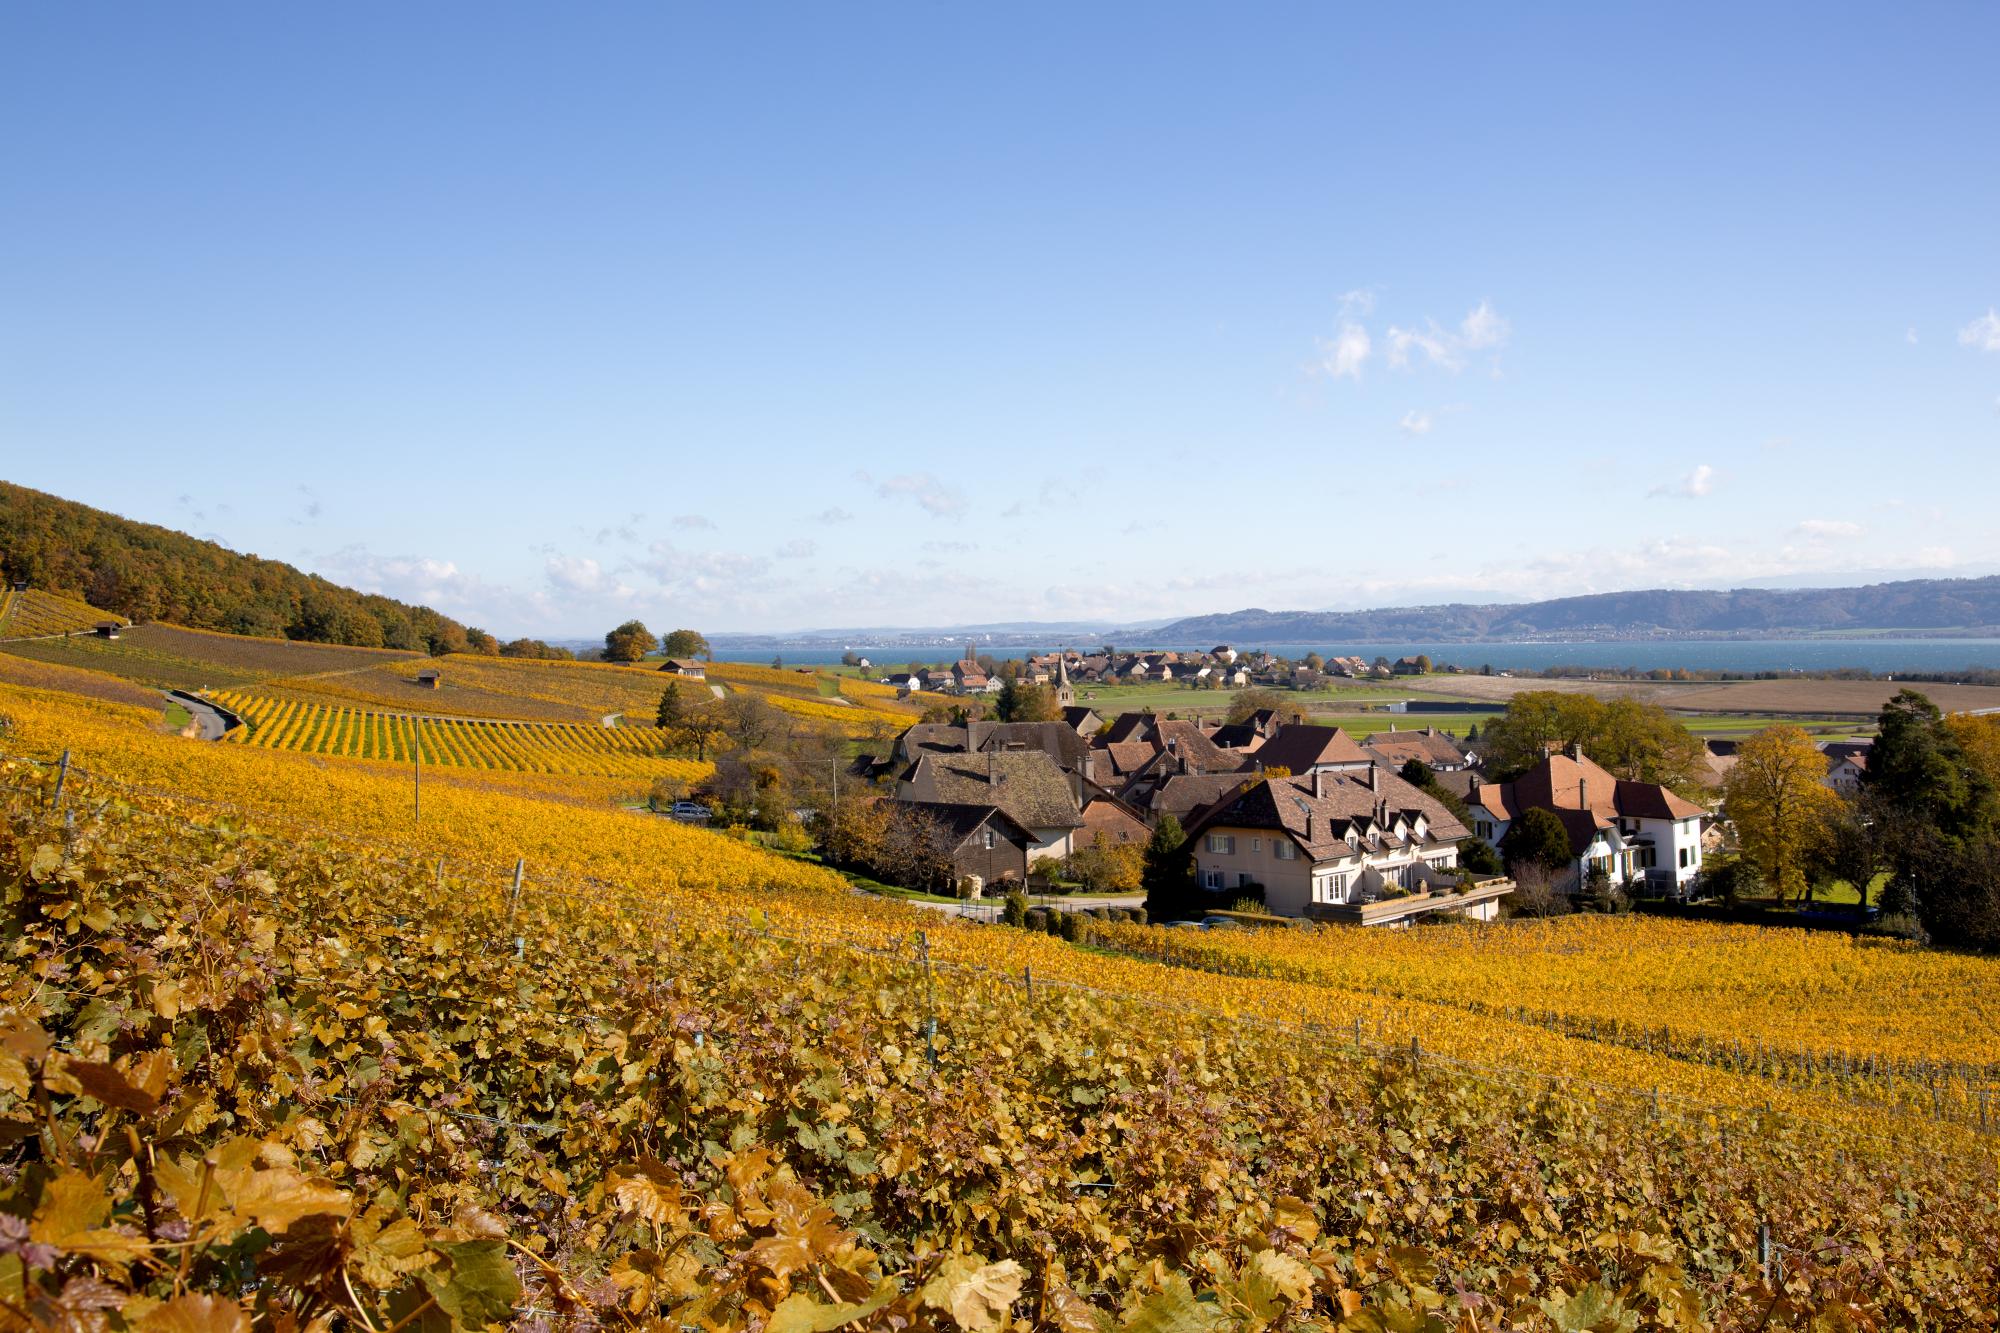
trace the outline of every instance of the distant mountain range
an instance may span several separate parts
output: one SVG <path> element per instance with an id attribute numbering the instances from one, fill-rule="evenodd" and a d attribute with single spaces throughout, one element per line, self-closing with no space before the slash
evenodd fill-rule
<path id="1" fill-rule="evenodd" d="M 1494 641 L 1548 638 L 1746 637 L 1903 631 L 1934 635 L 1991 635 L 2000 632 L 2000 576 L 1971 579 L 1921 579 L 1844 588 L 1695 590 L 1660 589 L 1576 596 L 1529 603 L 1493 604 L 1464 603 L 1345 612 L 1274 612 L 1256 608 L 1188 618 L 1165 625 L 1148 635 L 1163 644 L 1296 643 L 1359 641 Z"/>

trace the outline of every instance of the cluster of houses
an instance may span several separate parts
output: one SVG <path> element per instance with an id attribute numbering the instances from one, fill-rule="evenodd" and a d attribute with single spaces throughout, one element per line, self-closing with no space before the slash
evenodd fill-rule
<path id="1" fill-rule="evenodd" d="M 856 770 L 893 790 L 893 800 L 936 819 L 953 841 L 957 873 L 990 890 L 1030 881 L 1055 861 L 1097 843 L 1143 844 L 1166 815 L 1179 821 L 1190 839 L 1196 882 L 1217 895 L 1255 891 L 1276 915 L 1397 926 L 1437 912 L 1489 920 L 1513 885 L 1505 878 L 1474 879 L 1458 867 L 1460 843 L 1474 836 L 1497 846 L 1511 820 L 1533 803 L 1553 809 L 1573 833 L 1579 875 L 1602 863 L 1620 878 L 1672 878 L 1683 886 L 1700 867 L 1701 812 L 1662 787 L 1618 781 L 1580 755 L 1556 755 L 1513 784 L 1482 784 L 1476 755 L 1437 730 L 1389 731 L 1359 742 L 1342 729 L 1263 710 L 1238 723 L 1216 725 L 1134 711 L 1107 718 L 1078 703 L 1067 659 L 1049 665 L 1063 713 L 1060 721 L 924 723 L 905 730 L 885 757 L 860 761 Z M 1410 759 L 1421 760 L 1476 813 L 1471 827 L 1433 793 L 1398 776 Z"/>
<path id="2" fill-rule="evenodd" d="M 1161 651 L 1130 653 L 1069 651 L 1029 656 L 1016 666 L 1015 680 L 1045 686 L 1068 684 L 1145 684 L 1177 682 L 1197 687 L 1238 688 L 1257 686 L 1313 688 L 1330 678 L 1372 678 L 1423 674 L 1430 665 L 1415 657 L 1370 662 L 1358 656 L 1328 657 L 1315 666 L 1257 651 L 1242 653 L 1225 644 L 1204 652 Z M 968 644 L 961 659 L 947 666 L 912 670 L 880 679 L 907 694 L 928 693 L 975 695 L 998 692 L 1005 681 L 980 663 L 974 645 Z"/>

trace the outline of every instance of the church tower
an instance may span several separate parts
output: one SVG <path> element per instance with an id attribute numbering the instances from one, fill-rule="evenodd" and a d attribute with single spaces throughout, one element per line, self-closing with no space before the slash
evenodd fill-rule
<path id="1" fill-rule="evenodd" d="M 1058 668 L 1055 695 L 1058 705 L 1065 708 L 1073 706 L 1076 701 L 1076 693 L 1068 675 L 1066 651 L 1058 649 Z"/>

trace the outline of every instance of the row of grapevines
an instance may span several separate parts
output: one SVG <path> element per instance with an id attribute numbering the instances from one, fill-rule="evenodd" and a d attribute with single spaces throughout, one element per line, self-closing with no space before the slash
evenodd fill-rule
<path id="1" fill-rule="evenodd" d="M 79 776 L 64 821 L 31 773 L 5 770 L 36 790 L 8 795 L 0 855 L 12 979 L 0 993 L 0 1122 L 23 1167 L 0 1183 L 0 1210 L 27 1222 L 0 1240 L 0 1276 L 13 1310 L 51 1327 L 96 1310 L 167 1328 L 251 1318 L 297 1328 L 320 1312 L 367 1325 L 654 1321 L 714 1329 L 1068 1329 L 1467 1328 L 1985 1326 L 1995 1313 L 1993 1162 L 1847 1155 L 1783 1133 L 1721 1135 L 1714 1125 L 1657 1120 L 1582 1087 L 1522 1091 L 1425 1063 L 1308 1046 L 1288 1029 L 1184 1011 L 1176 1023 L 1128 1000 L 927 967 L 910 947 L 889 955 L 800 944 L 656 897 L 441 878 L 377 853 L 193 822 L 172 801 L 131 803 Z"/>

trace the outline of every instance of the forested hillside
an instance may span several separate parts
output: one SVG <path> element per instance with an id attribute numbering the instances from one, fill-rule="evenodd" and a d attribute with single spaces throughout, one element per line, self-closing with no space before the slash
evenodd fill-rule
<path id="1" fill-rule="evenodd" d="M 159 526 L 137 522 L 24 487 L 0 481 L 0 574 L 8 580 L 25 579 L 36 589 L 77 598 L 135 621 L 161 620 L 193 628 L 345 645 L 450 652 L 466 648 L 465 627 L 436 611 L 343 587 L 285 564 L 248 555 Z"/>

